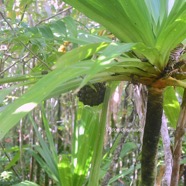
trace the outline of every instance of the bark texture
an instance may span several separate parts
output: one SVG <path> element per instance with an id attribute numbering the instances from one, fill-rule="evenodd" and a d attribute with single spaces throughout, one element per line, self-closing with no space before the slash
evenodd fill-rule
<path id="1" fill-rule="evenodd" d="M 163 145 L 164 152 L 165 166 L 165 171 L 164 176 L 162 180 L 162 186 L 170 186 L 172 170 L 172 152 L 170 146 L 171 148 L 171 143 L 168 131 L 167 120 L 165 115 L 163 113 L 162 121 L 161 134 Z"/>
<path id="2" fill-rule="evenodd" d="M 179 181 L 180 163 L 181 158 L 182 144 L 182 139 L 185 133 L 186 121 L 186 89 L 184 89 L 183 99 L 182 102 L 181 109 L 179 117 L 175 134 L 174 148 L 173 157 L 173 164 L 171 180 L 171 186 L 177 186 Z"/>
<path id="3" fill-rule="evenodd" d="M 146 121 L 144 130 L 143 143 L 142 150 L 141 169 L 142 173 L 141 174 L 141 185 L 144 186 L 153 186 L 155 185 L 156 171 L 156 164 L 158 144 L 160 135 L 161 123 L 162 123 L 163 103 L 163 89 L 161 89 L 150 87 L 148 90 L 147 110 L 146 115 Z"/>

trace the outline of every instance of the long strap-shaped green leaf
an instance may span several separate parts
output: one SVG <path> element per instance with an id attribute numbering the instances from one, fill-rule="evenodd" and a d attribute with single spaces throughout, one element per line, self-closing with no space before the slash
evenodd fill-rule
<path id="1" fill-rule="evenodd" d="M 92 19 L 100 23 L 116 35 L 121 41 L 128 42 L 144 42 L 150 46 L 153 46 L 154 42 L 154 38 L 150 18 L 151 20 L 145 1 L 143 0 L 138 1 L 134 0 L 97 0 L 80 0 L 76 1 L 72 0 L 64 0 L 68 3 L 79 10 L 84 13 Z M 144 34 L 145 31 L 145 36 Z"/>
<path id="2" fill-rule="evenodd" d="M 110 98 L 112 94 L 114 89 L 116 88 L 115 85 L 117 85 L 113 83 L 108 87 L 107 88 L 105 96 L 104 101 L 102 108 L 102 111 L 98 131 L 97 131 L 98 133 L 95 145 L 94 152 L 93 156 L 92 165 L 88 186 L 98 186 L 100 171 L 101 161 L 103 157 L 102 151 L 103 152 L 104 139 L 106 127 L 106 121 L 107 115 L 108 103 Z"/>
<path id="3" fill-rule="evenodd" d="M 84 62 L 77 63 L 77 64 L 72 67 L 70 65 L 79 61 L 89 56 L 90 56 L 104 48 L 107 45 L 103 43 L 99 43 L 97 44 L 92 44 L 79 48 L 76 49 L 63 56 L 58 63 L 60 63 L 55 70 L 51 72 L 47 75 L 41 79 L 34 85 L 21 97 L 13 103 L 7 106 L 0 114 L 0 140 L 4 137 L 9 130 L 23 117 L 35 107 L 51 93 L 55 88 L 71 79 L 75 78 L 87 73 L 91 68 L 92 64 L 91 63 L 86 65 L 87 69 L 82 67 L 85 66 Z"/>
<path id="4" fill-rule="evenodd" d="M 72 0 L 63 0 L 68 3 L 82 12 L 92 19 L 102 24 L 103 25 L 122 41 L 126 42 L 143 43 L 146 47 L 150 47 L 150 50 L 154 50 L 157 49 L 158 51 L 153 52 L 154 57 L 149 61 L 159 69 L 163 70 L 167 64 L 170 51 L 183 40 L 186 36 L 186 0 L 174 1 L 174 3 L 170 0 L 115 0 L 80 0 L 76 1 Z M 144 54 L 143 49 L 139 52 Z"/>

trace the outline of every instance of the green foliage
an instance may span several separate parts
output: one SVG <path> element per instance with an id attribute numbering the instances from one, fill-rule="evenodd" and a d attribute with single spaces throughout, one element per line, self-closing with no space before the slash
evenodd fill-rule
<path id="1" fill-rule="evenodd" d="M 26 44 L 31 41 L 31 51 L 37 52 L 39 57 L 39 64 L 36 68 L 45 69 L 49 68 L 57 61 L 56 66 L 57 68 L 42 78 L 22 97 L 9 106 L 0 114 L 0 118 L 3 122 L 0 124 L 1 128 L 0 133 L 2 138 L 25 114 L 31 110 L 39 103 L 43 100 L 59 93 L 65 92 L 78 87 L 79 85 L 83 86 L 87 82 L 91 80 L 100 72 L 107 72 L 98 79 L 109 80 L 109 73 L 119 73 L 123 75 L 120 79 L 129 80 L 131 76 L 144 76 L 148 78 L 159 76 L 160 72 L 158 69 L 162 69 L 166 65 L 168 54 L 172 48 L 174 46 L 183 39 L 184 34 L 180 35 L 176 39 L 168 38 L 172 42 L 164 46 L 166 42 L 162 42 L 165 34 L 169 33 L 169 26 L 175 31 L 174 27 L 181 25 L 184 33 L 185 26 L 183 20 L 185 3 L 175 3 L 169 14 L 168 1 L 163 2 L 159 1 L 144 1 L 142 0 L 137 3 L 132 0 L 124 2 L 116 1 L 109 3 L 106 1 L 87 1 L 84 5 L 80 1 L 76 2 L 68 1 L 85 13 L 89 12 L 89 15 L 104 25 L 109 29 L 119 38 L 123 41 L 142 43 L 140 44 L 110 44 L 107 49 L 103 50 L 108 44 L 89 44 L 66 53 L 57 60 L 57 53 L 52 51 L 50 45 L 53 45 L 55 40 L 59 44 L 59 38 L 75 40 L 76 43 L 82 43 L 82 33 L 79 37 L 76 24 L 69 16 L 61 21 L 56 21 L 40 26 L 33 28 L 26 28 L 24 32 L 20 34 L 13 35 L 11 42 L 17 42 L 21 44 L 16 50 L 22 50 Z M 150 63 L 140 63 L 139 59 L 121 58 L 119 63 L 113 63 L 112 61 L 126 51 L 133 49 L 147 57 Z M 99 57 L 93 65 L 94 60 L 80 61 L 99 53 Z M 89 36 L 86 43 L 90 43 L 93 41 L 91 37 L 96 37 L 99 42 L 106 39 L 88 34 Z M 23 104 L 29 108 L 22 112 L 15 111 L 20 108 Z M 85 75 L 85 78 L 81 84 L 80 78 L 77 84 L 76 78 Z M 4 78 L 4 81 L 20 81 L 15 77 L 11 80 Z M 151 11 L 153 6 L 160 8 Z M 140 26 L 145 22 L 145 32 L 143 27 Z M 115 22 L 115 17 L 118 13 L 118 18 Z M 177 16 L 173 13 L 178 10 Z M 168 11 L 162 11 L 164 7 Z M 94 14 L 94 10 L 100 14 Z M 6 117 L 11 114 L 13 117 Z M 107 12 L 109 12 L 109 22 Z M 53 63 L 49 62 L 53 58 Z M 68 88 L 64 89 L 68 83 Z M 9 125 L 4 125 L 5 121 Z M 121 24 L 124 22 L 130 24 Z M 152 29 L 153 24 L 155 32 Z M 175 32 L 171 35 L 177 35 Z M 51 52 L 52 56 L 47 54 Z M 36 76 L 32 76 L 37 80 Z M 154 68 L 154 65 L 159 68 Z M 137 11 L 130 11 L 133 9 Z M 98 52 L 102 50 L 104 52 Z M 42 61 L 48 61 L 47 63 Z M 110 78 L 114 80 L 114 77 Z M 116 7 L 117 11 L 115 12 Z"/>
<path id="2" fill-rule="evenodd" d="M 167 117 L 170 123 L 169 123 L 171 127 L 176 128 L 178 118 L 180 110 L 180 105 L 178 101 L 178 99 L 176 95 L 176 92 L 173 87 L 167 87 L 164 93 L 164 110 Z"/>
<path id="3" fill-rule="evenodd" d="M 73 52 L 71 54 L 67 53 L 68 58 L 66 58 L 66 55 L 60 58 L 59 62 L 63 60 L 64 64 L 60 63 L 58 68 L 57 68 L 41 79 L 34 85 L 31 88 L 23 97 L 15 101 L 12 105 L 7 107 L 0 113 L 0 117 L 3 117 L 2 122 L 4 119 L 4 123 L 7 119 L 10 121 L 7 121 L 8 125 L 4 125 L 3 122 L 1 123 L 2 127 L 0 131 L 1 139 L 2 139 L 5 134 L 25 115 L 30 111 L 39 103 L 43 100 L 56 88 L 63 83 L 67 83 L 66 82 L 84 74 L 91 69 L 93 63 L 85 63 L 87 64 L 87 68 L 85 68 L 85 64 L 84 62 L 78 63 L 74 67 L 68 66 L 65 67 L 65 60 L 72 58 L 73 61 L 74 57 Z M 86 48 L 90 51 L 88 55 L 87 54 L 84 47 L 82 47 L 78 51 L 80 55 L 76 57 L 76 61 L 74 61 L 74 63 L 78 61 L 78 59 L 81 59 L 87 57 L 92 54 L 90 46 L 86 46 Z M 103 44 L 96 44 L 92 45 L 92 50 L 98 51 L 102 48 Z M 11 117 L 7 117 L 8 112 L 11 113 Z M 9 111 L 7 112 L 4 110 L 8 109 Z M 82 56 L 81 54 L 82 51 Z"/>
<path id="4" fill-rule="evenodd" d="M 130 174 L 134 172 L 134 170 L 137 170 L 141 168 L 141 165 L 139 164 L 137 164 L 136 167 L 132 166 L 129 168 L 123 168 L 121 173 L 119 175 L 115 175 L 111 180 L 110 178 L 109 185 L 111 185 L 117 180 L 123 177 L 126 177 Z M 127 181 L 127 178 L 125 183 L 127 184 L 131 184 L 131 181 L 129 177 Z"/>
<path id="5" fill-rule="evenodd" d="M 42 137 L 42 136 L 39 132 L 37 127 L 36 124 L 31 116 L 30 115 L 30 119 L 33 125 L 37 136 L 39 141 L 40 145 L 34 147 L 35 151 L 34 151 L 30 149 L 30 150 L 32 154 L 41 166 L 48 174 L 51 178 L 57 182 L 60 182 L 60 178 L 58 173 L 57 162 L 58 164 L 58 159 L 57 152 L 55 148 L 54 143 L 51 132 L 49 130 L 49 125 L 46 119 L 44 118 L 43 121 L 46 133 L 47 138 L 49 145 L 48 145 Z M 44 115 L 42 116 L 45 117 Z"/>
<path id="6" fill-rule="evenodd" d="M 115 1 L 111 0 L 109 3 L 105 0 L 101 1 L 95 1 L 91 0 L 86 2 L 80 1 L 76 2 L 69 0 L 64 1 L 72 5 L 79 10 L 98 22 L 99 22 L 107 28 L 112 32 L 120 39 L 125 42 L 134 42 L 139 41 L 137 42 L 144 41 L 141 39 L 143 39 L 152 45 L 153 45 L 154 41 L 153 35 L 151 30 L 150 19 L 147 8 L 146 7 L 144 1 L 124 1 L 126 2 L 119 1 Z M 143 32 L 144 34 L 144 28 L 146 31 L 147 37 L 144 37 Z M 141 10 L 143 7 L 143 13 Z M 141 25 L 145 25 L 142 28 Z M 136 30 L 136 32 L 133 31 Z"/>
<path id="7" fill-rule="evenodd" d="M 157 68 L 162 70 L 166 65 L 168 61 L 168 56 L 171 50 L 185 38 L 186 29 L 185 18 L 185 12 L 186 2 L 182 0 L 180 4 L 177 0 L 171 8 L 169 0 L 162 1 L 160 0 L 155 1 L 153 0 L 148 1 L 144 0 L 137 1 L 133 0 L 130 1 L 110 0 L 109 4 L 107 0 L 100 1 L 98 0 L 92 0 L 86 1 L 86 4 L 83 0 L 77 1 L 69 0 L 65 0 L 65 1 L 84 13 L 92 19 L 102 24 L 122 41 L 125 42 L 143 43 L 145 47 L 154 50 L 158 50 L 158 52 L 153 52 L 153 58 L 149 58 L 148 54 L 143 54 L 148 58 L 151 63 L 158 67 Z M 139 49 L 142 54 L 144 51 Z"/>
<path id="8" fill-rule="evenodd" d="M 114 143 L 107 153 L 105 154 L 103 158 L 101 167 L 100 178 L 103 178 L 107 172 L 109 168 L 113 158 L 114 152 L 115 152 L 122 135 L 123 134 L 119 134 L 114 142 Z M 135 166 L 131 166 L 130 168 L 127 168 L 124 166 L 121 171 L 123 172 L 116 175 L 115 175 L 110 179 L 109 184 L 111 184 L 111 186 L 114 182 L 120 178 L 125 178 L 123 179 L 127 182 L 126 183 L 131 184 L 131 180 L 127 177 L 135 170 L 138 170 L 140 168 L 140 164 L 139 163 Z M 131 142 L 126 142 L 125 144 L 124 142 L 119 158 L 121 159 L 127 157 L 127 155 L 133 152 L 137 147 L 135 143 Z M 130 180 L 129 183 L 127 181 L 128 178 Z"/>
<path id="9" fill-rule="evenodd" d="M 90 107 L 85 106 L 82 110 L 80 109 L 77 115 L 76 123 L 75 124 L 73 136 L 72 163 L 74 167 L 73 185 L 83 185 L 83 183 L 85 183 L 86 178 L 88 174 L 89 169 L 92 162 L 92 157 L 95 150 L 96 145 L 96 141 L 95 138 L 97 138 L 99 134 L 98 133 L 98 129 L 100 124 L 99 119 L 99 110 L 95 110 Z"/>
<path id="10" fill-rule="evenodd" d="M 86 106 L 87 107 L 80 108 L 77 114 L 76 120 L 73 133 L 72 144 L 72 150 L 71 154 L 60 154 L 58 155 L 55 147 L 52 134 L 50 131 L 50 127 L 47 120 L 46 115 L 43 109 L 43 120 L 46 137 L 45 140 L 38 131 L 38 128 L 32 117 L 30 117 L 40 144 L 41 145 L 33 147 L 36 150 L 29 150 L 41 166 L 55 182 L 59 185 L 72 186 L 76 185 L 77 186 L 82 186 L 87 179 L 88 173 L 92 160 L 93 152 L 97 151 L 98 144 L 96 142 L 95 138 L 98 139 L 99 135 L 98 129 L 100 125 L 99 118 L 99 110 L 94 109 Z"/>
<path id="11" fill-rule="evenodd" d="M 107 113 L 108 103 L 111 96 L 116 87 L 116 83 L 115 85 L 114 83 L 107 87 L 103 104 L 102 108 L 101 117 L 100 115 L 100 120 L 97 131 L 96 140 L 94 148 L 93 158 L 92 160 L 92 164 L 88 186 L 97 186 L 99 182 L 100 168 L 101 165 L 104 142 L 104 136 L 106 128 Z"/>
<path id="12" fill-rule="evenodd" d="M 77 1 L 69 0 L 65 1 L 102 25 L 117 37 L 119 41 L 115 38 L 115 41 L 107 37 L 92 32 L 86 28 L 87 25 L 80 24 L 70 16 L 60 19 L 53 19 L 47 23 L 41 24 L 42 20 L 32 27 L 24 20 L 24 14 L 26 9 L 35 7 L 35 1 L 31 0 L 27 1 L 22 0 L 15 7 L 15 1 L 9 0 L 6 7 L 7 15 L 9 24 L 4 20 L 7 25 L 6 28 L 1 28 L 1 33 L 0 39 L 1 43 L 9 47 L 8 52 L 12 54 L 13 59 L 15 57 L 19 59 L 14 65 L 11 58 L 6 61 L 8 67 L 27 63 L 30 59 L 34 59 L 30 66 L 23 66 L 28 69 L 25 74 L 20 75 L 22 70 L 16 67 L 11 78 L 7 67 L 0 80 L 0 84 L 7 83 L 12 86 L 0 90 L 0 132 L 0 140 L 25 116 L 39 104 L 44 100 L 74 90 L 76 91 L 87 83 L 114 81 L 128 81 L 150 85 L 158 79 L 163 77 L 164 69 L 168 63 L 170 51 L 178 44 L 184 40 L 186 35 L 186 0 L 175 1 L 172 6 L 169 0 L 141 0 L 137 1 L 133 0 L 101 0 L 87 0 L 86 2 L 82 0 Z M 109 91 L 102 108 L 102 114 L 100 118 L 98 112 L 95 108 L 85 107 L 78 111 L 73 133 L 72 146 L 72 152 L 68 154 L 59 154 L 57 153 L 44 108 L 42 118 L 45 130 L 46 139 L 39 133 L 35 121 L 30 117 L 40 143 L 40 145 L 35 147 L 36 152 L 32 151 L 33 155 L 40 165 L 57 184 L 66 186 L 71 185 L 82 185 L 86 183 L 93 186 L 98 185 L 98 181 L 103 177 L 108 169 L 113 152 L 115 150 L 119 140 L 114 145 L 104 160 L 109 162 L 101 164 L 104 168 L 100 174 L 100 167 L 102 159 L 103 140 L 105 131 L 106 116 L 109 97 L 112 91 L 109 86 Z M 177 120 L 179 113 L 179 108 L 178 96 L 172 87 L 168 87 L 165 91 L 164 98 L 164 111 L 172 127 L 176 127 Z M 136 167 L 132 166 L 128 169 L 124 167 L 120 175 L 116 175 L 108 182 L 111 184 L 121 177 L 132 174 L 132 171 L 139 169 L 140 165 L 138 163 Z M 12 103 L 5 98 L 14 91 L 27 85 L 25 93 Z M 134 143 L 126 143 L 123 147 L 120 157 L 121 159 L 129 152 L 135 149 Z M 6 166 L 7 170 L 14 166 L 20 158 L 20 152 L 17 152 L 12 159 Z M 63 53 L 58 52 L 59 46 L 63 46 L 66 41 L 70 42 L 70 46 L 66 47 Z M 186 87 L 186 83 L 183 81 L 174 80 L 174 85 Z M 34 183 L 26 181 L 19 185 L 30 185 Z M 0 60 L 4 58 L 4 51 L 0 51 Z M 16 15 L 21 18 L 20 20 L 16 19 Z M 145 62 L 142 61 L 143 58 L 147 58 Z M 40 18 L 45 14 L 38 15 Z M 37 20 L 37 16 L 32 16 Z M 85 29 L 80 29 L 83 25 Z"/>
<path id="13" fill-rule="evenodd" d="M 8 171 L 3 171 L 2 173 L 1 171 L 0 178 L 0 185 L 7 186 L 9 186 L 11 183 L 11 185 L 19 182 L 19 180 L 15 175 L 14 176 L 12 172 Z"/>
<path id="14" fill-rule="evenodd" d="M 147 70 L 153 69 L 153 67 L 147 63 L 145 63 L 136 68 L 135 63 L 126 63 L 132 59 L 126 58 L 124 62 L 116 62 L 112 60 L 121 54 L 126 51 L 128 51 L 132 48 L 133 44 L 116 44 L 98 43 L 96 44 L 91 44 L 80 47 L 73 50 L 65 54 L 59 58 L 55 69 L 51 72 L 44 76 L 36 83 L 21 97 L 10 105 L 4 108 L 4 109 L 0 114 L 0 118 L 2 121 L 0 124 L 1 130 L 0 128 L 1 140 L 7 132 L 24 116 L 34 108 L 39 103 L 49 97 L 53 96 L 52 92 L 54 95 L 60 86 L 61 93 L 65 93 L 65 92 L 70 90 L 69 86 L 74 89 L 79 86 L 83 86 L 89 81 L 95 77 L 95 81 L 102 81 L 107 80 L 110 76 L 110 79 L 115 77 L 110 75 L 109 71 L 113 72 L 113 73 L 117 72 L 116 68 L 120 71 L 122 65 L 124 71 L 128 72 L 130 78 L 131 72 L 138 74 L 143 74 L 145 67 Z M 82 60 L 98 53 L 100 53 L 100 57 L 96 60 Z M 82 82 L 77 80 L 77 77 L 81 78 L 83 74 L 85 77 Z M 102 74 L 104 76 L 95 76 L 95 74 L 101 72 L 107 72 Z M 124 67 L 131 67 L 131 71 Z M 115 49 L 121 47 L 119 51 Z M 110 48 L 105 49 L 108 45 Z M 134 58 L 133 60 L 140 61 Z M 146 74 L 148 76 L 152 74 Z"/>
<path id="15" fill-rule="evenodd" d="M 12 185 L 15 186 L 39 186 L 39 185 L 33 182 L 29 181 L 23 181 L 23 182 L 16 184 Z"/>
<path id="16" fill-rule="evenodd" d="M 19 160 L 20 158 L 20 151 L 18 151 L 14 156 L 10 162 L 5 166 L 5 170 L 9 170 L 10 168 L 14 167 Z"/>

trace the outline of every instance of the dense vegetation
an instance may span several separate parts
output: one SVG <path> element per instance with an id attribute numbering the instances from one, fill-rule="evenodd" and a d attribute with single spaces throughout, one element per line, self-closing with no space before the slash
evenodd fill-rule
<path id="1" fill-rule="evenodd" d="M 174 186 L 186 184 L 185 148 L 186 94 L 186 67 L 185 39 L 186 35 L 186 0 L 175 1 L 169 0 L 122 0 L 80 0 L 76 1 L 72 0 L 27 0 L 0 0 L 0 141 L 0 185 L 36 185 L 83 186 L 112 185 L 116 186 L 137 185 L 148 186 L 161 185 Z"/>

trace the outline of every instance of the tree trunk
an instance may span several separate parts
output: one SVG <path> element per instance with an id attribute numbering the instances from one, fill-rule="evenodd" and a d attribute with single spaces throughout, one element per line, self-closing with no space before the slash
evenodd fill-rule
<path id="1" fill-rule="evenodd" d="M 162 139 L 164 152 L 165 166 L 165 171 L 164 176 L 162 182 L 162 186 L 170 186 L 172 170 L 172 152 L 170 146 L 171 148 L 171 143 L 168 131 L 167 120 L 165 114 L 163 114 L 162 123 L 161 131 L 161 135 Z"/>
<path id="2" fill-rule="evenodd" d="M 184 89 L 184 93 L 183 95 L 181 109 L 178 121 L 175 134 L 174 148 L 173 155 L 173 164 L 171 180 L 171 186 L 177 186 L 179 181 L 180 163 L 181 157 L 182 143 L 182 139 L 185 133 L 186 121 L 186 89 Z"/>
<path id="3" fill-rule="evenodd" d="M 146 121 L 144 130 L 143 143 L 142 150 L 141 169 L 142 173 L 141 174 L 141 179 L 142 177 L 141 184 L 143 186 L 154 186 L 155 182 L 156 174 L 156 162 L 158 145 L 162 120 L 163 106 L 163 89 L 161 89 L 150 87 L 148 90 L 148 99 L 147 104 Z"/>

